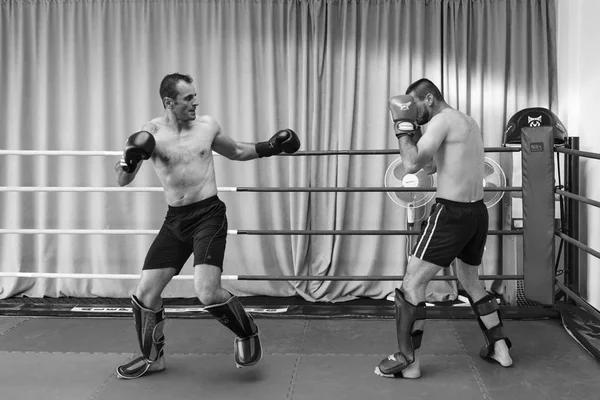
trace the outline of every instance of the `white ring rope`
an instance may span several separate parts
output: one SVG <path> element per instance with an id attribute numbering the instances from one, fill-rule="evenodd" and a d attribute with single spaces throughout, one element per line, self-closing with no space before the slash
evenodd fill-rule
<path id="1" fill-rule="evenodd" d="M 61 234 L 84 235 L 154 235 L 158 234 L 159 230 L 135 230 L 103 229 L 20 229 L 0 229 L 0 234 Z M 227 235 L 237 235 L 239 231 L 237 230 L 227 230 Z"/>
<path id="2" fill-rule="evenodd" d="M 120 156 L 124 153 L 121 151 L 80 151 L 72 150 L 74 151 L 64 150 L 0 150 L 0 155 L 30 155 L 53 156 Z"/>
<path id="3" fill-rule="evenodd" d="M 57 150 L 0 150 L 0 155 L 11 155 L 34 156 L 32 155 L 39 156 L 116 156 L 120 157 L 123 153 L 122 151 L 99 151 Z M 219 154 L 213 151 L 213 155 L 219 156 Z"/>
<path id="4" fill-rule="evenodd" d="M 35 187 L 6 186 L 4 187 L 0 187 L 0 192 L 162 192 L 164 191 L 162 187 L 43 187 L 45 186 Z M 240 189 L 237 187 L 217 187 L 218 192 L 236 192 Z"/>
<path id="5" fill-rule="evenodd" d="M 15 278 L 58 278 L 81 279 L 110 279 L 137 280 L 142 276 L 138 274 L 100 274 L 78 273 L 51 273 L 29 272 L 0 272 L 0 278 L 14 277 Z M 193 280 L 195 275 L 177 275 L 172 278 L 175 280 Z M 222 275 L 221 280 L 238 280 L 238 275 Z"/>

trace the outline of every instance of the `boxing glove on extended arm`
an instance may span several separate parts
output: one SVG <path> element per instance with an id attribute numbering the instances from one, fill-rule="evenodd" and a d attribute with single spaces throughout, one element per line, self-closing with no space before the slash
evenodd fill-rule
<path id="1" fill-rule="evenodd" d="M 120 163 L 121 167 L 125 172 L 130 173 L 134 172 L 138 164 L 143 160 L 149 159 L 154 151 L 156 144 L 154 136 L 150 133 L 146 131 L 140 131 L 133 134 L 127 139 Z"/>
<path id="2" fill-rule="evenodd" d="M 417 107 L 412 96 L 408 95 L 399 95 L 390 98 L 389 103 L 390 116 L 394 125 L 394 131 L 397 138 L 408 135 L 411 136 L 417 131 L 418 127 L 416 122 L 417 118 Z"/>
<path id="3" fill-rule="evenodd" d="M 289 129 L 285 129 L 279 131 L 267 141 L 256 143 L 255 150 L 259 157 L 267 157 L 281 153 L 282 151 L 289 154 L 294 153 L 299 149 L 301 144 L 299 138 L 293 130 Z"/>

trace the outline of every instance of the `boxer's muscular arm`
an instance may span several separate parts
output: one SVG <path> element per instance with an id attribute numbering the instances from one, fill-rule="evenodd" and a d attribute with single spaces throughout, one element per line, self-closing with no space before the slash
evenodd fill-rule
<path id="1" fill-rule="evenodd" d="M 206 116 L 206 121 L 216 133 L 211 146 L 215 152 L 231 160 L 244 161 L 259 158 L 254 149 L 254 144 L 235 141 L 230 137 L 224 134 L 219 123 L 212 117 Z"/>
<path id="2" fill-rule="evenodd" d="M 433 161 L 433 157 L 447 136 L 448 131 L 445 123 L 442 118 L 436 116 L 428 123 L 426 132 L 417 143 L 414 143 L 410 137 L 406 135 L 400 137 L 398 141 L 403 163 L 409 173 L 414 173 L 425 167 L 429 163 Z"/>
<path id="3" fill-rule="evenodd" d="M 437 172 L 437 166 L 435 162 L 435 159 L 431 158 L 433 159 L 422 167 L 425 172 L 430 175 L 431 175 Z"/>
<path id="4" fill-rule="evenodd" d="M 116 174 L 118 186 L 125 186 L 131 183 L 134 179 L 142 164 L 141 162 L 137 165 L 135 169 L 132 173 L 128 173 L 123 170 L 121 163 L 119 160 L 114 167 Z"/>
<path id="5" fill-rule="evenodd" d="M 289 153 L 294 153 L 300 148 L 300 141 L 295 132 L 290 129 L 280 130 L 267 141 L 254 144 L 235 141 L 222 133 L 217 123 L 215 126 L 216 134 L 212 144 L 212 149 L 216 152 L 232 160 L 245 161 L 255 159 L 259 157 L 267 157 L 278 154 L 282 152 Z"/>
<path id="6" fill-rule="evenodd" d="M 432 160 L 423 166 L 423 170 L 428 174 L 431 175 L 437 172 L 437 166 L 434 158 L 432 158 Z M 423 135 L 426 130 L 426 126 L 419 126 L 418 128 L 412 136 L 412 141 L 416 144 L 420 139 Z"/>
<path id="7" fill-rule="evenodd" d="M 219 154 L 220 154 L 231 160 L 244 161 L 250 160 L 258 158 L 258 154 L 256 153 L 254 144 L 234 141 L 231 137 L 225 135 L 219 131 L 215 137 L 212 144 L 212 149 Z"/>

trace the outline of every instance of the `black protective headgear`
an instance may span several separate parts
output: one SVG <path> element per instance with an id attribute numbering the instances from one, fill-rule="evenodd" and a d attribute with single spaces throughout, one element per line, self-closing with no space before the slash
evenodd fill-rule
<path id="1" fill-rule="evenodd" d="M 561 145 L 565 144 L 566 138 L 568 137 L 567 130 L 556 115 L 548 109 L 536 107 L 538 108 L 528 108 L 521 110 L 516 113 L 509 119 L 504 132 L 502 145 L 505 146 L 508 144 L 521 144 L 521 129 L 527 127 L 554 126 L 554 144 Z"/>

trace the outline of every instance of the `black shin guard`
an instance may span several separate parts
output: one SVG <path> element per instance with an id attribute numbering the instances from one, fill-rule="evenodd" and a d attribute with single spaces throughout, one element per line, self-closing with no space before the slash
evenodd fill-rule
<path id="1" fill-rule="evenodd" d="M 236 335 L 234 343 L 234 351 L 235 361 L 238 366 L 249 366 L 257 363 L 262 357 L 262 348 L 259 337 L 259 330 L 253 319 L 244 309 L 238 297 L 233 296 L 226 302 L 221 304 L 211 305 L 204 308 L 221 323 Z"/>
<path id="2" fill-rule="evenodd" d="M 378 368 L 383 376 L 396 376 L 409 365 L 414 362 L 415 358 L 414 351 L 421 346 L 423 333 L 423 329 L 415 327 L 415 321 L 426 319 L 426 307 L 424 301 L 415 306 L 406 300 L 402 291 L 396 288 L 395 293 L 395 314 L 398 348 L 398 352 L 381 361 Z"/>
<path id="3" fill-rule="evenodd" d="M 480 350 L 480 357 L 487 360 L 494 360 L 490 358 L 494 353 L 494 344 L 500 340 L 504 340 L 510 349 L 513 343 L 505 336 L 502 329 L 503 325 L 499 310 L 499 306 L 495 298 L 488 294 L 481 299 L 474 303 L 469 296 L 469 300 L 472 308 L 477 318 L 478 323 L 484 335 L 487 344 Z M 491 328 L 487 328 L 480 317 L 495 313 L 497 313 L 499 323 Z"/>
<path id="4" fill-rule="evenodd" d="M 141 302 L 136 296 L 132 295 L 132 307 L 134 318 L 137 337 L 142 356 L 135 359 L 117 368 L 117 373 L 119 377 L 126 379 L 132 379 L 140 377 L 150 370 L 160 370 L 164 369 L 164 360 L 160 359 L 163 355 L 165 338 L 163 332 L 165 321 L 165 314 L 163 306 L 159 311 L 154 311 L 144 307 Z M 152 365 L 160 360 L 160 365 Z"/>
<path id="5" fill-rule="evenodd" d="M 402 291 L 396 288 L 395 301 L 397 338 L 399 351 L 408 357 L 407 359 L 412 363 L 414 360 L 414 350 L 420 348 L 423 334 L 423 329 L 418 329 L 414 326 L 416 321 L 426 319 L 426 307 L 424 301 L 415 306 L 406 300 Z"/>
<path id="6" fill-rule="evenodd" d="M 165 314 L 164 307 L 157 311 L 150 310 L 142 305 L 139 299 L 132 295 L 132 300 L 133 310 L 138 341 L 142 354 L 148 361 L 153 362 L 157 360 L 163 353 L 164 344 L 165 338 L 163 332 L 165 321 Z"/>

